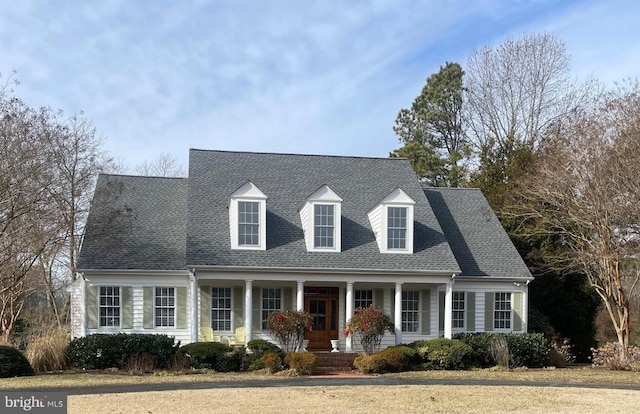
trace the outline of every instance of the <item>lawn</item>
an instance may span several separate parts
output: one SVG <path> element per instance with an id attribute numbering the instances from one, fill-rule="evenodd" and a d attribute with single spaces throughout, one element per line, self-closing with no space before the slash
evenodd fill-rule
<path id="1" fill-rule="evenodd" d="M 249 373 L 133 376 L 91 373 L 69 373 L 40 375 L 33 377 L 0 379 L 0 389 L 30 388 L 51 389 L 58 387 L 79 387 L 83 386 L 198 382 L 213 382 L 205 389 L 179 389 L 164 391 L 79 395 L 69 395 L 69 413 L 226 413 L 279 412 L 290 413 L 320 411 L 327 413 L 350 413 L 471 412 L 590 412 L 622 413 L 640 405 L 640 391 L 581 387 L 578 383 L 640 386 L 640 373 L 586 369 L 527 370 L 504 372 L 488 370 L 468 371 L 436 371 L 389 374 L 385 377 L 407 380 L 394 382 L 398 385 L 323 385 L 284 387 L 264 387 L 264 381 L 270 381 L 270 386 L 283 378 Z M 247 381 L 242 387 L 216 387 L 214 382 Z M 462 380 L 487 381 L 487 385 L 450 385 Z M 430 379 L 437 380 L 438 384 L 410 384 L 413 379 L 421 380 Z M 513 386 L 495 386 L 489 381 L 515 381 Z M 561 383 L 574 383 L 574 387 L 564 388 L 555 386 Z M 530 386 L 530 382 L 544 382 L 543 386 Z"/>

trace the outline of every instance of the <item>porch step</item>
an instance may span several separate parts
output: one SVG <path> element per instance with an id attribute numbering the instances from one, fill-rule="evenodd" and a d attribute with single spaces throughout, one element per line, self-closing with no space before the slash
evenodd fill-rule
<path id="1" fill-rule="evenodd" d="M 317 374 L 332 374 L 350 372 L 354 370 L 353 362 L 358 355 L 357 353 L 329 352 L 313 352 L 317 359 L 317 366 L 315 372 Z"/>

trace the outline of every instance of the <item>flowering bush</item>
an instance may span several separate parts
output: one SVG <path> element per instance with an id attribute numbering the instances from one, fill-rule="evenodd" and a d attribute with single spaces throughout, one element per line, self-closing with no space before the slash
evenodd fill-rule
<path id="1" fill-rule="evenodd" d="M 296 311 L 286 310 L 284 311 L 275 311 L 270 313 L 267 319 L 267 327 L 275 337 L 282 344 L 282 350 L 286 353 L 295 351 L 300 348 L 303 342 L 305 332 L 311 331 L 312 323 L 312 319 L 309 313 L 302 311 Z"/>
<path id="2" fill-rule="evenodd" d="M 379 350 L 382 338 L 387 330 L 391 333 L 395 332 L 394 326 L 389 316 L 385 314 L 383 309 L 375 307 L 372 305 L 366 308 L 358 308 L 355 315 L 348 321 L 344 333 L 345 337 L 351 335 L 361 342 L 365 355 L 371 355 Z"/>

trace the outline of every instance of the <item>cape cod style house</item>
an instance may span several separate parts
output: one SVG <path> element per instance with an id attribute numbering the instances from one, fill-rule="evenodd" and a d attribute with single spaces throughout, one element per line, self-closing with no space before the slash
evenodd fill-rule
<path id="1" fill-rule="evenodd" d="M 313 315 L 314 327 L 307 335 L 309 349 L 330 349 L 330 340 L 338 338 L 340 350 L 358 351 L 360 345 L 343 336 L 344 325 L 357 308 L 372 305 L 384 308 L 396 325 L 395 335 L 385 335 L 382 346 L 450 335 L 457 332 L 527 332 L 527 284 L 533 278 L 479 189 L 421 188 L 407 159 L 394 159 L 190 150 L 189 178 L 165 178 L 113 175 L 100 175 L 86 226 L 79 262 L 79 276 L 71 288 L 73 337 L 112 332 L 169 334 L 184 344 L 200 340 L 202 331 L 212 328 L 218 338 L 232 337 L 243 326 L 246 340 L 260 338 L 274 341 L 264 322 L 271 311 L 282 309 L 302 309 Z"/>

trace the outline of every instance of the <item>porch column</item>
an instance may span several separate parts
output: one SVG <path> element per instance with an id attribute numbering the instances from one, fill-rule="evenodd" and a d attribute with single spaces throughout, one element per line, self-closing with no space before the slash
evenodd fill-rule
<path id="1" fill-rule="evenodd" d="M 297 281 L 297 298 L 296 296 L 297 302 L 297 311 L 303 311 L 304 309 L 304 281 Z"/>
<path id="2" fill-rule="evenodd" d="M 398 345 L 402 343 L 402 283 L 396 283 L 395 288 L 394 318 L 395 332 L 395 344 Z"/>
<path id="3" fill-rule="evenodd" d="M 246 341 L 247 345 L 251 339 L 253 322 L 252 319 L 253 312 L 252 305 L 252 280 L 245 280 L 245 311 L 244 320 L 246 336 Z"/>
<path id="4" fill-rule="evenodd" d="M 191 299 L 191 310 L 190 314 L 191 320 L 191 342 L 198 342 L 199 336 L 198 306 L 198 285 L 197 280 L 194 273 L 190 271 L 189 274 L 190 289 Z"/>
<path id="5" fill-rule="evenodd" d="M 450 281 L 446 283 L 445 298 L 444 326 L 444 337 L 450 339 L 452 338 L 452 309 L 453 287 L 454 281 L 453 276 Z"/>
<path id="6" fill-rule="evenodd" d="M 353 282 L 347 282 L 346 292 L 345 315 L 345 326 L 347 321 L 349 321 L 354 314 L 354 301 Z M 349 335 L 346 339 L 346 352 L 353 352 L 352 335 Z"/>
<path id="7" fill-rule="evenodd" d="M 529 285 L 530 281 L 526 281 L 524 290 L 523 299 L 523 307 L 522 311 L 523 317 L 523 324 L 522 328 L 524 333 L 528 332 L 528 301 Z"/>

